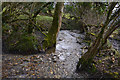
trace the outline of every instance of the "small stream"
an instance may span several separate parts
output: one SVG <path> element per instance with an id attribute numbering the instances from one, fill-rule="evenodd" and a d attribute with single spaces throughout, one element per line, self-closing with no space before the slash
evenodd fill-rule
<path id="1" fill-rule="evenodd" d="M 82 54 L 82 49 L 80 49 L 87 45 L 84 43 L 82 43 L 82 41 L 85 37 L 84 34 L 79 34 L 79 31 L 75 30 L 72 31 L 68 30 L 61 30 L 58 35 L 57 40 L 56 49 L 55 53 L 47 54 L 40 54 L 42 53 L 28 55 L 26 56 L 15 54 L 3 54 L 2 56 L 2 60 L 3 66 L 4 66 L 2 70 L 3 76 L 5 78 L 40 78 L 38 77 L 43 78 L 85 78 L 89 75 L 86 73 L 76 73 L 75 71 L 77 63 Z M 112 42 L 114 48 L 118 49 L 120 52 L 120 41 L 118 41 L 110 39 L 110 42 Z"/>
<path id="2" fill-rule="evenodd" d="M 3 62 L 2 60 L 3 66 L 4 66 L 2 70 L 3 70 L 3 77 L 12 78 L 36 78 L 40 77 L 47 78 L 83 78 L 87 76 L 86 74 L 79 74 L 75 72 L 76 66 L 76 65 L 78 61 L 81 56 L 82 52 L 82 49 L 80 49 L 86 45 L 84 43 L 80 44 L 78 42 L 82 41 L 84 39 L 84 35 L 83 34 L 79 34 L 79 31 L 75 30 L 73 31 L 65 30 L 61 30 L 58 35 L 56 49 L 55 53 L 47 54 L 40 54 L 42 53 L 28 55 L 26 56 L 14 54 L 3 54 L 2 56 Z M 79 40 L 80 39 L 82 40 Z"/>
<path id="3" fill-rule="evenodd" d="M 86 45 L 84 44 L 80 44 L 76 42 L 78 42 L 78 38 L 81 38 L 81 42 L 83 38 L 84 39 L 85 36 L 83 34 L 79 34 L 79 31 L 74 31 L 72 32 L 67 30 L 63 30 L 61 31 L 60 31 L 57 39 L 56 52 L 57 56 L 58 54 L 59 61 L 65 66 L 63 66 L 69 73 L 72 78 L 73 74 L 74 73 L 75 73 L 76 66 L 78 61 L 81 56 L 82 52 L 82 49 L 80 49 Z"/>

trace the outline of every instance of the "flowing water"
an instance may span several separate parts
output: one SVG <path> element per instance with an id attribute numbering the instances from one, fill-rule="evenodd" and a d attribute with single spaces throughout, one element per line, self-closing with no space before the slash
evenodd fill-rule
<path id="1" fill-rule="evenodd" d="M 83 50 L 80 48 L 82 48 L 87 45 L 81 41 L 85 38 L 84 34 L 79 34 L 79 31 L 75 30 L 73 31 L 65 30 L 61 30 L 58 35 L 56 47 L 56 49 L 55 53 L 47 54 L 40 54 L 42 53 L 28 55 L 26 56 L 14 54 L 3 54 L 2 56 L 3 62 L 2 60 L 3 65 L 3 69 L 2 70 L 4 79 L 5 78 L 40 78 L 38 77 L 45 78 L 84 78 L 88 76 L 88 74 L 84 73 L 77 73 L 75 72 L 76 66 L 77 63 L 82 54 Z M 118 49 L 120 52 L 120 43 L 119 41 L 111 40 L 111 43 L 112 41 L 114 47 Z M 86 49 L 85 51 L 87 51 Z"/>

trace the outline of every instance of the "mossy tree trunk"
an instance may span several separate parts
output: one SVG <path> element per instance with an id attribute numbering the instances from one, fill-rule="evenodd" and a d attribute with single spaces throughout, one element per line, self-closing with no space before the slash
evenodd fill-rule
<path id="1" fill-rule="evenodd" d="M 55 47 L 56 43 L 56 39 L 61 26 L 62 20 L 62 16 L 64 5 L 64 3 L 62 2 L 57 2 L 56 6 L 55 7 L 55 12 L 54 13 L 52 25 L 49 31 L 48 30 L 48 34 L 44 42 L 43 43 L 43 47 L 44 49 L 47 48 L 51 47 Z"/>
<path id="2" fill-rule="evenodd" d="M 112 33 L 114 31 L 119 27 L 120 27 L 120 19 L 116 21 L 116 20 L 120 15 L 120 8 L 114 13 L 112 15 L 112 11 L 117 4 L 118 3 L 111 3 L 111 4 L 108 8 L 109 12 L 108 10 L 107 18 L 103 26 L 102 27 L 100 32 L 96 38 L 96 39 L 93 43 L 89 48 L 87 52 L 80 58 L 76 67 L 77 70 L 81 69 L 80 70 L 88 68 L 91 64 L 91 63 L 93 60 L 93 59 L 99 51 L 100 51 L 107 41 L 108 38 Z M 109 23 L 110 25 L 111 26 L 108 25 Z"/>

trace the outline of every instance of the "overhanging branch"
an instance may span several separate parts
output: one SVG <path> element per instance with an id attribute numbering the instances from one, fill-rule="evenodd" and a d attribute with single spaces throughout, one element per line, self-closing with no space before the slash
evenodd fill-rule
<path id="1" fill-rule="evenodd" d="M 33 19 L 34 18 L 39 14 L 41 10 L 50 4 L 52 3 L 50 2 L 47 3 L 40 8 L 39 9 L 36 13 L 34 13 Z"/>

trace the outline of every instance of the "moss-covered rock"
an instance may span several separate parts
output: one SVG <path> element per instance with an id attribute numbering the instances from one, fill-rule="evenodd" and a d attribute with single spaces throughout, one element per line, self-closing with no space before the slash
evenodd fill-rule
<path id="1" fill-rule="evenodd" d="M 81 34 L 82 33 L 86 31 L 84 30 L 87 30 L 87 27 L 85 23 L 77 19 L 64 19 L 63 17 L 63 23 L 61 27 L 61 29 L 66 29 L 75 30 L 79 30 Z"/>
<path id="2" fill-rule="evenodd" d="M 6 41 L 6 42 L 8 46 L 8 50 L 11 51 L 25 52 L 31 51 L 29 52 L 33 51 L 36 51 L 37 49 L 37 43 L 38 43 L 36 39 L 36 37 L 31 34 L 28 34 L 30 35 L 23 33 L 25 34 L 21 34 L 15 33 L 11 35 Z"/>
<path id="3" fill-rule="evenodd" d="M 38 15 L 36 18 L 36 24 L 42 28 L 44 30 L 49 30 L 52 25 L 53 17 L 47 16 L 42 16 Z"/>

